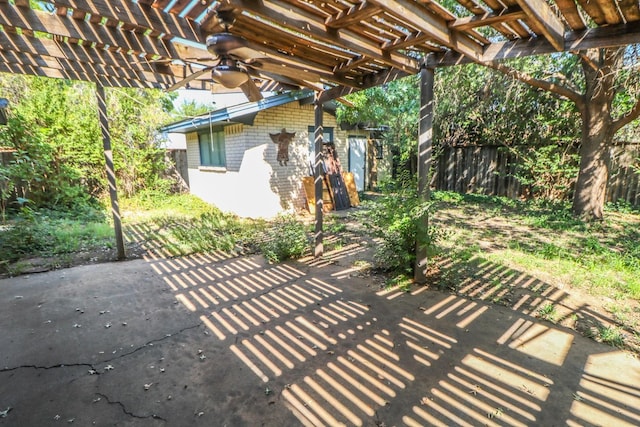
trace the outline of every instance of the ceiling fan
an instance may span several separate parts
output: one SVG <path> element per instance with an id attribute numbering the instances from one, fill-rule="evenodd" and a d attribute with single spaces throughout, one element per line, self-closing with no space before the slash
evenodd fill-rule
<path id="1" fill-rule="evenodd" d="M 213 56 L 206 61 L 215 60 L 214 65 L 208 66 L 194 72 L 172 86 L 167 90 L 171 91 L 187 85 L 192 81 L 210 72 L 212 80 L 227 88 L 240 88 L 250 101 L 254 102 L 263 99 L 259 89 L 253 80 L 249 72 L 250 67 L 260 66 L 255 60 L 265 56 L 250 48 L 246 40 L 242 37 L 229 32 L 229 27 L 233 21 L 224 16 L 219 16 L 225 31 L 210 35 L 206 39 L 207 49 Z"/>

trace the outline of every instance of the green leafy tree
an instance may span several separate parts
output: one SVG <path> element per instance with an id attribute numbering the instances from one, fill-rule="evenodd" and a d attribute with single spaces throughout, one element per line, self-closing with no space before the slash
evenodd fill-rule
<path id="1" fill-rule="evenodd" d="M 177 120 L 181 120 L 195 117 L 207 113 L 213 109 L 204 104 L 199 103 L 195 100 L 184 100 L 181 104 L 176 107 L 172 112 L 172 117 Z"/>
<path id="2" fill-rule="evenodd" d="M 350 123 L 365 123 L 389 126 L 389 130 L 383 134 L 384 141 L 394 155 L 394 175 L 398 166 L 415 173 L 416 169 L 416 146 L 418 126 L 419 93 L 417 76 L 411 76 L 406 78 L 400 79 L 383 86 L 373 88 L 350 95 L 349 100 L 354 107 L 339 107 L 337 114 L 338 121 Z"/>
<path id="3" fill-rule="evenodd" d="M 30 200 L 32 206 L 59 209 L 69 209 L 104 196 L 106 192 L 106 179 L 101 135 L 98 122 L 95 88 L 92 84 L 62 80 L 1 74 L 0 79 L 0 93 L 10 99 L 9 124 L 0 130 L 0 145 L 14 148 L 16 152 L 13 161 L 5 168 L 4 175 L 12 177 L 13 187 L 2 194 L 4 202 L 17 197 Z M 164 181 L 158 177 L 165 166 L 156 129 L 168 120 L 173 96 L 157 90 L 107 89 L 107 99 L 115 167 L 119 186 L 129 196 L 142 189 L 162 185 Z"/>
<path id="4" fill-rule="evenodd" d="M 436 84 L 436 115 L 434 123 L 435 146 L 478 144 L 504 146 L 517 160 L 516 176 L 521 184 L 526 186 L 529 197 L 549 199 L 563 199 L 569 197 L 578 169 L 577 147 L 580 139 L 580 129 L 576 110 L 572 103 L 513 80 L 486 67 L 474 64 L 438 69 Z M 553 67 L 553 58 L 545 57 L 549 67 Z"/>
<path id="5" fill-rule="evenodd" d="M 638 118 L 640 114 L 640 77 L 637 70 L 639 64 L 637 46 L 625 47 L 589 49 L 569 54 L 558 54 L 550 56 L 558 65 L 554 68 L 549 68 L 547 62 L 535 57 L 506 63 L 487 63 L 488 66 L 506 75 L 559 98 L 567 100 L 575 106 L 581 123 L 580 140 L 580 165 L 573 198 L 573 210 L 575 214 L 587 220 L 602 219 L 610 164 L 609 151 L 614 142 L 615 135 Z"/>

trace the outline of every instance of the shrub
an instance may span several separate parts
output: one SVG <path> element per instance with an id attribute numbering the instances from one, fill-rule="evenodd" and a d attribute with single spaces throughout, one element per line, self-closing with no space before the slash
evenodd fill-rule
<path id="1" fill-rule="evenodd" d="M 400 184 L 387 186 L 386 194 L 377 199 L 366 204 L 367 209 L 362 215 L 361 221 L 369 224 L 374 235 L 382 239 L 382 243 L 377 247 L 374 259 L 378 268 L 402 274 L 412 273 L 415 262 L 416 244 L 425 245 L 430 248 L 436 237 L 437 231 L 433 226 L 424 230 L 423 219 L 433 206 L 433 202 L 420 200 L 417 193 L 415 183 L 410 180 L 402 180 Z M 423 236 L 422 241 L 418 242 L 418 236 Z"/>
<path id="2" fill-rule="evenodd" d="M 10 225 L 6 225 L 0 234 L 0 259 L 6 262 L 13 262 L 19 259 L 25 254 L 36 253 L 49 249 L 52 243 L 52 236 L 49 229 L 41 222 L 37 218 L 38 214 L 30 210 L 23 210 Z"/>
<path id="3" fill-rule="evenodd" d="M 258 245 L 259 249 L 270 262 L 280 262 L 288 259 L 301 257 L 307 250 L 310 244 L 310 240 L 305 230 L 305 226 L 292 215 L 280 215 L 272 222 L 268 224 Z"/>

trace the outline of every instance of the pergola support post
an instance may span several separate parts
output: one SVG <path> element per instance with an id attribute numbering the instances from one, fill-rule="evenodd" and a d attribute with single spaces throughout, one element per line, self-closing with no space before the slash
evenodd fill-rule
<path id="1" fill-rule="evenodd" d="M 427 202 L 430 198 L 429 180 L 432 156 L 433 124 L 433 103 L 435 70 L 424 65 L 420 69 L 420 103 L 417 170 L 418 174 L 418 196 L 422 202 Z M 416 239 L 416 262 L 414 270 L 414 281 L 421 284 L 426 283 L 427 279 L 428 259 L 428 213 L 424 211 L 419 221 Z"/>
<path id="2" fill-rule="evenodd" d="M 323 255 L 323 156 L 323 107 L 320 99 L 320 92 L 316 92 L 314 103 L 314 113 L 315 118 L 314 129 L 314 177 L 315 209 L 314 255 L 315 257 L 319 257 Z"/>
<path id="3" fill-rule="evenodd" d="M 118 201 L 116 181 L 108 122 L 106 97 L 103 86 L 97 82 L 96 87 L 96 94 L 98 105 L 98 111 L 103 143 L 103 147 L 106 171 L 108 183 L 112 214 L 113 218 L 118 260 L 123 260 L 126 256 Z"/>

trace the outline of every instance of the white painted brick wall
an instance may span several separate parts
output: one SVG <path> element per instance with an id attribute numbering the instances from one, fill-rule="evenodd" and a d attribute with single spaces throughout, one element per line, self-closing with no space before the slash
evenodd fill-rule
<path id="1" fill-rule="evenodd" d="M 305 196 L 300 179 L 309 174 L 309 143 L 308 126 L 314 126 L 314 109 L 312 105 L 300 106 L 297 101 L 258 113 L 253 125 L 233 125 L 225 127 L 225 146 L 227 166 L 227 172 L 217 172 L 205 171 L 198 168 L 200 161 L 197 133 L 187 134 L 187 154 L 191 192 L 224 210 L 231 211 L 243 216 L 256 216 L 271 217 L 280 212 L 306 208 Z M 344 171 L 348 169 L 348 149 L 347 136 L 349 132 L 341 131 L 332 115 L 325 113 L 323 117 L 323 127 L 334 127 L 334 143 Z M 289 147 L 289 163 L 281 166 L 277 163 L 277 145 L 272 142 L 269 134 L 279 133 L 283 128 L 296 134 Z"/>

